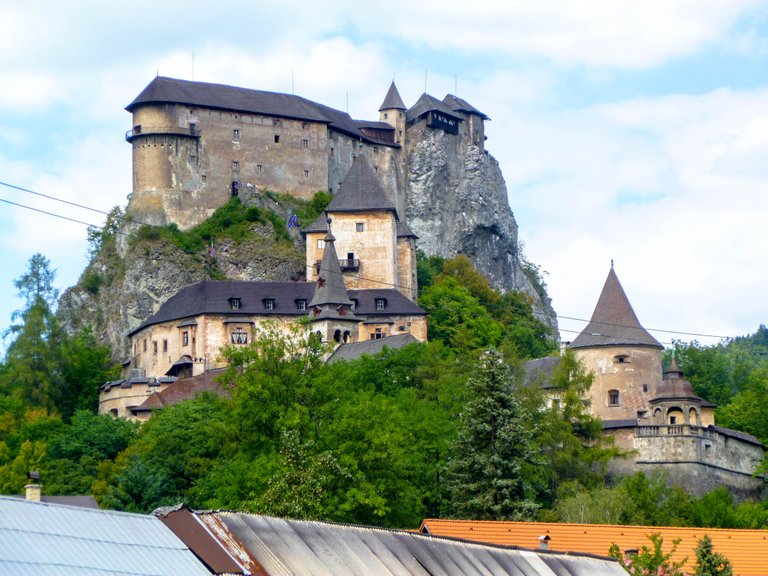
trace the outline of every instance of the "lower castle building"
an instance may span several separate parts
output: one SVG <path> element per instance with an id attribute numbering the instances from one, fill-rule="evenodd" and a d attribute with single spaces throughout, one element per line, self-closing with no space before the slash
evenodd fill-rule
<path id="1" fill-rule="evenodd" d="M 617 446 L 629 454 L 628 458 L 611 461 L 609 471 L 616 474 L 631 474 L 640 470 L 647 472 L 662 471 L 670 481 L 700 495 L 724 485 L 738 499 L 757 498 L 763 490 L 764 479 L 752 475 L 765 458 L 765 448 L 759 440 L 748 434 L 719 426 L 715 422 L 714 405 L 696 395 L 674 359 L 666 371 L 662 371 L 663 346 L 641 325 L 620 283 L 612 266 L 589 323 L 569 346 L 594 378 L 587 400 L 593 414 L 602 420 L 605 432 L 614 438 Z M 534 380 L 537 371 L 546 379 L 546 372 L 557 359 L 541 359 L 528 364 L 528 380 Z"/>
<path id="2" fill-rule="evenodd" d="M 204 281 L 187 286 L 169 299 L 155 313 L 129 334 L 131 355 L 122 379 L 102 385 L 99 396 L 99 412 L 127 418 L 145 419 L 168 398 L 178 401 L 206 389 L 217 390 L 210 373 L 226 366 L 221 354 L 226 346 L 249 346 L 261 329 L 270 326 L 286 334 L 294 330 L 300 318 L 307 321 L 306 331 L 337 348 L 330 360 L 351 358 L 362 353 L 374 353 L 386 346 L 394 348 L 427 339 L 427 314 L 416 303 L 416 262 L 413 235 L 399 219 L 397 210 L 363 156 L 356 161 L 324 214 L 303 231 L 307 240 L 307 261 L 312 280 L 306 282 Z M 182 394 L 170 392 L 173 388 L 188 391 Z"/>

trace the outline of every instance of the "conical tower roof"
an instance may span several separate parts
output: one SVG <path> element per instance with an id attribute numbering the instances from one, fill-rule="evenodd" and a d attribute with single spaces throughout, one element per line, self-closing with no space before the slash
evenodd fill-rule
<path id="1" fill-rule="evenodd" d="M 683 378 L 683 374 L 678 365 L 676 358 L 673 357 L 671 364 L 664 374 L 662 381 L 657 388 L 655 396 L 651 399 L 651 403 L 655 403 L 666 400 L 673 400 L 684 399 L 693 400 L 708 406 L 713 406 L 701 398 L 694 393 L 690 382 Z"/>
<path id="2" fill-rule="evenodd" d="M 390 87 L 379 110 L 380 111 L 395 109 L 402 110 L 406 110 L 406 108 L 393 79 Z"/>
<path id="3" fill-rule="evenodd" d="M 335 247 L 335 239 L 330 231 L 330 220 L 328 226 L 328 231 L 325 237 L 325 243 L 324 252 L 313 297 L 310 303 L 310 307 L 333 307 L 344 306 L 351 309 L 352 303 L 348 296 Z"/>
<path id="4" fill-rule="evenodd" d="M 341 212 L 362 212 L 391 211 L 396 213 L 395 206 L 376 176 L 367 159 L 363 156 L 357 156 L 337 192 L 326 209 L 328 213 Z"/>
<path id="5" fill-rule="evenodd" d="M 664 347 L 642 327 L 620 283 L 612 266 L 605 283 L 589 324 L 584 329 L 571 344 L 571 348 L 586 348 L 604 346 L 643 346 L 659 348 Z"/>

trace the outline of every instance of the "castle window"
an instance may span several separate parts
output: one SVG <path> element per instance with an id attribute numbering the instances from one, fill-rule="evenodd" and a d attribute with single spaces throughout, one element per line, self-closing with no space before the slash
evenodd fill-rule
<path id="1" fill-rule="evenodd" d="M 235 172 L 239 171 L 239 162 L 237 161 L 232 161 L 231 166 L 232 171 Z"/>
<path id="2" fill-rule="evenodd" d="M 387 119 L 388 117 L 388 113 L 385 112 L 383 115 L 384 119 Z"/>
<path id="3" fill-rule="evenodd" d="M 324 249 L 325 245 L 325 240 L 323 239 L 318 239 L 317 244 L 318 251 Z"/>
<path id="4" fill-rule="evenodd" d="M 302 142 L 302 148 L 307 150 L 309 142 L 307 139 L 303 139 Z"/>
<path id="5" fill-rule="evenodd" d="M 196 164 L 197 160 L 197 156 L 193 154 L 190 154 L 188 158 L 189 163 L 192 164 Z"/>
<path id="6" fill-rule="evenodd" d="M 280 136 L 279 134 L 275 134 L 274 137 L 274 143 L 279 143 L 280 141 Z"/>
<path id="7" fill-rule="evenodd" d="M 236 310 L 241 308 L 241 299 L 239 298 L 230 298 L 229 301 L 230 307 L 232 310 Z"/>
<path id="8" fill-rule="evenodd" d="M 376 328 L 374 332 L 370 336 L 371 339 L 381 339 L 385 336 L 384 335 L 381 328 Z"/>
<path id="9" fill-rule="evenodd" d="M 630 363 L 630 359 L 629 355 L 621 354 L 622 355 L 618 355 L 614 356 L 614 362 L 617 363 Z"/>
<path id="10" fill-rule="evenodd" d="M 164 339 L 163 342 L 163 351 L 165 354 L 168 350 L 168 343 L 167 339 Z"/>
<path id="11" fill-rule="evenodd" d="M 333 147 L 330 148 L 330 154 L 332 158 L 335 154 L 335 151 Z"/>
<path id="12" fill-rule="evenodd" d="M 307 309 L 307 300 L 305 299 L 297 299 L 296 301 L 297 309 L 303 311 Z"/>
<path id="13" fill-rule="evenodd" d="M 378 167 L 376 166 L 374 166 L 374 172 L 377 173 L 378 171 Z"/>
<path id="14" fill-rule="evenodd" d="M 143 341 L 143 351 L 146 352 L 147 350 L 147 341 L 146 337 Z"/>
<path id="15" fill-rule="evenodd" d="M 276 118 L 274 119 L 273 120 L 273 126 L 280 126 L 281 122 L 281 120 Z"/>
<path id="16" fill-rule="evenodd" d="M 157 340 L 152 342 L 153 346 L 153 355 L 157 355 L 158 351 L 158 344 Z"/>
<path id="17" fill-rule="evenodd" d="M 263 301 L 265 309 L 268 310 L 274 310 L 275 306 L 275 300 L 272 298 L 265 298 Z"/>
<path id="18" fill-rule="evenodd" d="M 302 126 L 301 124 L 302 129 L 308 129 L 308 125 L 309 126 L 307 122 L 302 122 Z"/>
<path id="19" fill-rule="evenodd" d="M 401 112 L 399 112 L 399 118 L 402 118 L 403 117 L 403 113 Z"/>
<path id="20" fill-rule="evenodd" d="M 186 347 L 187 346 L 189 345 L 189 333 L 188 331 L 184 331 L 182 334 L 182 345 Z"/>
<path id="21" fill-rule="evenodd" d="M 240 140 L 240 134 L 239 129 L 233 129 L 232 139 L 234 143 Z"/>
<path id="22" fill-rule="evenodd" d="M 201 180 L 203 185 L 205 185 L 207 181 L 207 177 L 204 173 L 202 176 L 201 174 Z"/>
<path id="23" fill-rule="evenodd" d="M 257 164 L 256 167 L 256 173 L 260 174 L 261 172 L 262 174 L 263 167 L 261 164 Z"/>
<path id="24" fill-rule="evenodd" d="M 341 341 L 341 330 L 337 329 L 338 330 L 335 330 L 333 338 L 336 343 L 337 341 L 337 343 Z"/>
<path id="25" fill-rule="evenodd" d="M 248 333 L 244 331 L 240 326 L 236 330 L 231 333 L 230 338 L 232 344 L 248 344 Z"/>
<path id="26" fill-rule="evenodd" d="M 373 152 L 374 150 L 374 154 L 378 154 L 379 150 L 378 147 L 374 147 Z"/>
<path id="27" fill-rule="evenodd" d="M 376 298 L 375 300 L 375 304 L 376 310 L 380 311 L 385 309 L 386 307 L 386 299 L 384 298 Z"/>
<path id="28" fill-rule="evenodd" d="M 362 222 L 357 222 L 356 225 L 356 232 L 363 232 L 364 230 L 364 223 Z"/>
<path id="29" fill-rule="evenodd" d="M 648 384 L 643 384 L 642 386 L 643 392 L 648 392 Z"/>
<path id="30" fill-rule="evenodd" d="M 304 176 L 305 178 L 309 178 L 310 173 L 308 169 L 307 171 L 305 168 L 304 172 Z"/>
<path id="31" fill-rule="evenodd" d="M 610 390 L 608 393 L 608 406 L 620 406 L 620 394 L 618 390 Z"/>

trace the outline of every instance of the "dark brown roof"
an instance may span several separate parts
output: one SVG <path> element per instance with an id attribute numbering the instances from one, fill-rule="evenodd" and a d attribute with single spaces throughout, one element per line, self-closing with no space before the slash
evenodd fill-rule
<path id="1" fill-rule="evenodd" d="M 193 317 L 203 314 L 216 314 L 249 321 L 252 316 L 305 316 L 308 310 L 300 310 L 297 305 L 297 300 L 310 301 L 314 295 L 315 283 L 311 282 L 227 281 L 206 280 L 186 286 L 161 306 L 157 313 L 143 323 L 129 334 L 130 336 L 150 325 Z M 411 315 L 425 314 L 424 310 L 394 289 L 348 290 L 350 299 L 359 301 L 354 311 L 357 316 L 406 314 Z M 385 311 L 376 310 L 375 299 L 378 297 L 387 299 L 387 307 Z M 240 308 L 232 311 L 230 298 L 240 298 Z M 273 309 L 265 309 L 264 299 L 272 299 L 275 303 Z"/>
<path id="2" fill-rule="evenodd" d="M 346 113 L 295 95 L 249 89 L 226 85 L 182 80 L 158 76 L 151 81 L 145 88 L 125 109 L 131 112 L 143 105 L 169 103 L 200 107 L 233 111 L 316 122 L 327 124 L 329 128 L 370 142 L 393 146 L 395 143 L 376 140 L 365 135 L 353 119 Z"/>
<path id="3" fill-rule="evenodd" d="M 393 80 L 383 102 L 378 111 L 382 111 L 391 109 L 406 110 L 406 107 L 397 89 L 394 81 Z"/>
<path id="4" fill-rule="evenodd" d="M 180 379 L 168 385 L 163 391 L 151 394 L 143 403 L 130 410 L 134 414 L 159 409 L 167 405 L 173 405 L 188 399 L 192 399 L 204 392 L 211 392 L 219 396 L 225 396 L 226 392 L 215 378 L 224 372 L 224 369 L 213 369 L 192 377 Z"/>
<path id="5" fill-rule="evenodd" d="M 444 103 L 454 111 L 456 111 L 468 114 L 473 114 L 479 116 L 484 120 L 489 120 L 489 117 L 471 105 L 465 100 L 449 93 L 443 100 Z"/>
<path id="6" fill-rule="evenodd" d="M 408 121 L 414 120 L 429 111 L 438 111 L 458 121 L 464 120 L 448 106 L 439 100 L 426 93 L 424 93 L 412 107 L 407 110 L 406 117 Z"/>
<path id="7" fill-rule="evenodd" d="M 570 348 L 584 348 L 604 346 L 647 346 L 657 348 L 663 348 L 661 344 L 642 327 L 612 267 L 611 267 L 590 322 L 571 344 Z"/>
<path id="8" fill-rule="evenodd" d="M 376 176 L 367 159 L 363 156 L 358 156 L 354 161 L 351 167 L 336 193 L 326 209 L 328 213 L 339 212 L 358 212 L 389 211 L 396 212 L 396 208 Z"/>
<path id="9" fill-rule="evenodd" d="M 399 349 L 410 344 L 420 342 L 416 338 L 409 333 L 378 339 L 363 340 L 355 343 L 340 344 L 327 360 L 328 364 L 341 360 L 354 360 L 359 358 L 364 355 L 374 355 L 382 352 L 385 348 L 394 349 Z"/>

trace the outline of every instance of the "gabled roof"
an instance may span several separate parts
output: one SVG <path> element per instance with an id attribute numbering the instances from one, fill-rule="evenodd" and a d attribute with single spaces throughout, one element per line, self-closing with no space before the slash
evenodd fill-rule
<path id="1" fill-rule="evenodd" d="M 379 109 L 379 111 L 389 110 L 391 109 L 406 110 L 406 107 L 393 80 L 390 86 L 382 104 Z"/>
<path id="2" fill-rule="evenodd" d="M 471 105 L 465 100 L 456 96 L 448 93 L 443 100 L 446 105 L 454 111 L 480 116 L 484 120 L 489 120 L 489 117 Z"/>
<path id="3" fill-rule="evenodd" d="M 207 528 L 208 540 L 197 539 L 188 543 L 204 562 L 214 565 L 214 561 L 207 562 L 207 553 L 218 553 L 217 542 L 244 566 L 242 573 L 273 575 L 302 574 L 317 576 L 508 576 L 524 574 L 530 576 L 627 576 L 618 563 L 607 558 L 507 548 L 437 537 L 406 531 L 298 520 L 289 520 L 228 511 L 190 513 L 185 510 L 173 510 L 169 512 L 158 511 L 171 528 L 184 538 L 186 525 L 193 527 L 202 524 Z"/>
<path id="4" fill-rule="evenodd" d="M 658 348 L 664 347 L 642 327 L 620 283 L 612 266 L 609 273 L 589 323 L 571 344 L 570 348 L 586 348 L 604 346 L 642 346 Z"/>
<path id="5" fill-rule="evenodd" d="M 366 136 L 352 118 L 346 113 L 295 95 L 249 89 L 226 85 L 182 80 L 159 76 L 151 81 L 144 89 L 126 108 L 130 113 L 142 105 L 168 103 L 240 112 L 315 122 L 327 124 L 331 129 L 371 142 L 394 145 L 392 142 L 381 142 Z"/>
<path id="6" fill-rule="evenodd" d="M 351 308 L 352 302 L 349 298 L 335 248 L 335 239 L 329 230 L 325 237 L 324 252 L 313 296 L 309 307 L 332 307 L 341 306 Z M 347 319 L 356 320 L 353 315 Z"/>
<path id="7" fill-rule="evenodd" d="M 419 342 L 412 334 L 406 333 L 378 339 L 363 340 L 359 342 L 342 344 L 338 346 L 328 359 L 326 363 L 332 363 L 341 360 L 354 360 L 359 358 L 364 355 L 375 355 L 387 348 L 395 350 L 411 344 Z"/>
<path id="8" fill-rule="evenodd" d="M 406 111 L 406 119 L 410 121 L 415 119 L 429 111 L 438 111 L 458 121 L 464 120 L 458 114 L 443 102 L 426 93 L 424 93 L 411 108 Z"/>
<path id="9" fill-rule="evenodd" d="M 143 574 L 159 576 L 210 576 L 210 572 L 197 559 L 182 541 L 157 518 L 150 516 L 33 502 L 0 496 L 0 573 L 18 576 L 46 575 L 81 576 L 108 574 L 118 576 Z"/>
<path id="10" fill-rule="evenodd" d="M 390 211 L 396 213 L 396 208 L 376 176 L 367 159 L 360 154 L 354 161 L 342 183 L 326 209 L 328 213 L 339 212 L 361 212 Z"/>
<path id="11" fill-rule="evenodd" d="M 688 558 L 684 568 L 686 572 L 691 571 L 696 562 L 695 547 L 704 535 L 710 535 L 715 551 L 724 555 L 732 562 L 734 574 L 741 576 L 755 576 L 768 574 L 768 556 L 765 552 L 768 541 L 768 530 L 749 530 L 652 526 L 634 526 L 533 522 L 473 521 L 436 519 L 426 519 L 422 524 L 422 530 L 426 529 L 432 534 L 502 545 L 523 546 L 537 546 L 539 536 L 550 536 L 549 550 L 574 551 L 593 554 L 606 554 L 611 544 L 616 543 L 622 551 L 651 544 L 646 536 L 658 532 L 663 538 L 665 551 L 669 550 L 673 540 L 679 538 L 681 541 L 672 559 L 678 561 Z"/>

